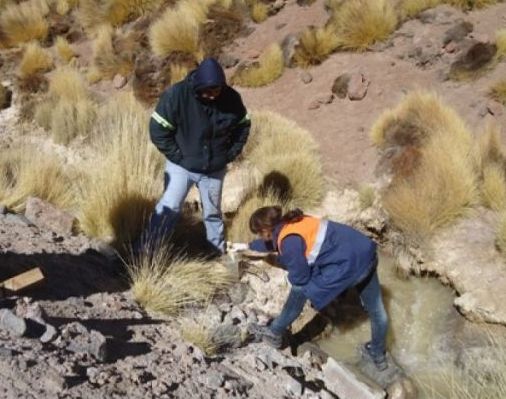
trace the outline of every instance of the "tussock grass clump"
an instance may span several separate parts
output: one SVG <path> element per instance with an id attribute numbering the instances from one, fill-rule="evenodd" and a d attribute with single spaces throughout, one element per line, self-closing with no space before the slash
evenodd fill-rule
<path id="1" fill-rule="evenodd" d="M 84 167 L 89 178 L 82 185 L 79 207 L 79 219 L 82 228 L 87 235 L 104 239 L 111 242 L 120 248 L 124 242 L 129 242 L 139 235 L 146 219 L 151 212 L 157 199 L 161 194 L 161 183 L 163 179 L 164 157 L 152 146 L 146 133 L 149 117 L 149 111 L 136 101 L 131 93 L 125 93 L 114 98 L 100 109 L 91 138 L 96 155 Z"/>
<path id="2" fill-rule="evenodd" d="M 225 267 L 218 263 L 176 258 L 167 246 L 162 246 L 153 249 L 151 255 L 143 254 L 134 259 L 128 270 L 132 286 L 132 290 L 135 300 L 148 311 L 161 313 L 172 316 L 178 315 L 186 307 L 204 304 L 210 300 L 217 291 L 226 287 L 233 282 L 231 276 Z"/>
<path id="3" fill-rule="evenodd" d="M 64 173 L 64 169 L 59 159 L 53 155 L 46 154 L 34 146 L 24 145 L 0 152 L 0 168 L 3 172 L 0 176 L 0 202 L 16 212 L 23 212 L 27 197 L 36 196 L 63 209 L 70 209 L 73 204 L 73 184 L 68 175 Z"/>
<path id="4" fill-rule="evenodd" d="M 240 86 L 249 87 L 255 87 L 264 86 L 276 80 L 282 75 L 284 68 L 284 62 L 282 50 L 279 44 L 275 43 L 266 48 L 259 58 L 258 64 L 248 67 L 237 72 L 232 78 L 232 82 Z"/>
<path id="5" fill-rule="evenodd" d="M 255 1 L 250 1 L 250 11 L 251 19 L 256 23 L 260 23 L 264 21 L 268 18 L 269 9 L 268 5 L 260 1 L 254 0 Z"/>
<path id="6" fill-rule="evenodd" d="M 504 105 L 506 105 L 506 78 L 505 80 L 501 80 L 495 83 L 491 88 L 489 92 L 489 95 L 496 100 L 500 102 Z"/>
<path id="7" fill-rule="evenodd" d="M 338 8 L 333 14 L 330 24 L 335 28 L 338 38 L 340 47 L 346 49 L 363 51 L 376 42 L 384 40 L 393 32 L 397 24 L 397 15 L 393 7 L 392 3 L 387 0 L 350 0 Z"/>
<path id="8" fill-rule="evenodd" d="M 400 4 L 400 9 L 399 13 L 402 19 L 409 19 L 414 17 L 423 11 L 427 10 L 427 9 L 435 7 L 443 2 L 443 0 L 403 0 Z"/>
<path id="9" fill-rule="evenodd" d="M 375 190 L 372 186 L 364 185 L 360 187 L 358 192 L 359 196 L 360 209 L 364 210 L 372 206 L 374 203 L 376 196 Z"/>
<path id="10" fill-rule="evenodd" d="M 331 24 L 323 27 L 309 27 L 303 31 L 299 39 L 299 44 L 296 49 L 294 57 L 294 62 L 298 65 L 302 67 L 319 64 L 325 60 L 332 52 L 336 50 L 340 43 L 334 27 Z"/>
<path id="11" fill-rule="evenodd" d="M 506 212 L 502 212 L 498 220 L 496 236 L 496 244 L 499 249 L 502 253 L 506 255 Z"/>
<path id="12" fill-rule="evenodd" d="M 53 61 L 51 56 L 49 52 L 45 49 L 41 48 L 38 42 L 30 42 L 26 47 L 24 51 L 23 56 L 19 65 L 18 74 L 21 79 L 25 79 L 30 77 L 38 73 L 45 72 L 49 71 L 53 66 Z"/>
<path id="13" fill-rule="evenodd" d="M 173 64 L 171 64 L 170 67 L 169 71 L 170 75 L 170 85 L 172 85 L 182 80 L 188 75 L 189 71 L 189 67 L 185 65 Z"/>
<path id="14" fill-rule="evenodd" d="M 36 122 L 50 132 L 55 142 L 63 144 L 69 144 L 76 136 L 88 136 L 93 126 L 96 115 L 96 106 L 94 102 L 91 98 L 83 79 L 79 72 L 69 67 L 64 67 L 56 70 L 50 78 L 48 99 L 37 106 L 35 113 L 35 118 Z"/>
<path id="15" fill-rule="evenodd" d="M 393 177 L 392 183 L 387 187 L 382 196 L 383 206 L 389 214 L 394 224 L 406 232 L 422 237 L 432 233 L 438 228 L 452 222 L 478 201 L 478 192 L 476 172 L 476 162 L 474 157 L 472 137 L 463 122 L 453 110 L 445 106 L 434 94 L 421 91 L 415 91 L 406 97 L 395 109 L 385 112 L 374 125 L 371 132 L 373 142 L 388 153 L 392 150 L 395 154 L 391 161 Z M 406 162 L 396 162 L 407 153 L 419 154 L 416 162 L 408 163 L 411 169 L 407 171 L 402 169 Z"/>
<path id="16" fill-rule="evenodd" d="M 56 12 L 60 15 L 66 15 L 73 9 L 78 5 L 79 1 L 77 0 L 55 0 L 54 4 L 54 8 Z"/>
<path id="17" fill-rule="evenodd" d="M 506 57 L 506 29 L 501 29 L 496 32 L 496 35 L 497 57 L 502 58 Z"/>
<path id="18" fill-rule="evenodd" d="M 151 48 L 154 54 L 161 57 L 166 56 L 173 52 L 179 52 L 188 53 L 194 55 L 198 58 L 202 58 L 202 51 L 199 38 L 200 25 L 205 21 L 209 7 L 210 1 L 186 0 L 182 0 L 173 8 L 168 8 L 151 26 L 149 32 L 149 40 Z"/>
<path id="19" fill-rule="evenodd" d="M 464 10 L 476 9 L 485 7 L 498 3 L 498 0 L 445 0 L 446 3 Z"/>
<path id="20" fill-rule="evenodd" d="M 65 64 L 69 63 L 75 55 L 75 53 L 71 46 L 67 40 L 67 39 L 61 36 L 57 36 L 54 46 L 59 57 Z"/>
<path id="21" fill-rule="evenodd" d="M 43 40 L 47 35 L 49 27 L 45 18 L 49 11 L 49 6 L 45 0 L 30 0 L 17 4 L 11 4 L 5 7 L 0 16 L 0 30 L 5 37 L 5 45 L 12 47 L 16 46 L 22 43 L 29 42 L 33 40 Z"/>
<path id="22" fill-rule="evenodd" d="M 103 26 L 98 29 L 95 40 L 93 44 L 93 49 L 94 53 L 93 62 L 94 69 L 99 73 L 102 78 L 111 79 L 117 74 L 127 77 L 133 71 L 134 65 L 134 61 L 133 54 L 128 52 L 118 55 L 113 46 L 113 37 L 114 33 L 112 28 L 105 26 Z"/>

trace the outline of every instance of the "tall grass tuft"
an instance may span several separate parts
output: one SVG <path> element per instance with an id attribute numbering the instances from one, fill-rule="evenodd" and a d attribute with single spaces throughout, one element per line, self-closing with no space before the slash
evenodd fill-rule
<path id="1" fill-rule="evenodd" d="M 500 58 L 502 58 L 506 57 L 506 29 L 501 29 L 496 32 L 496 40 L 497 52 L 496 56 Z"/>
<path id="2" fill-rule="evenodd" d="M 403 0 L 400 4 L 400 9 L 399 13 L 402 20 L 413 18 L 423 11 L 431 8 L 435 7 L 443 2 L 443 0 Z"/>
<path id="3" fill-rule="evenodd" d="M 363 51 L 376 42 L 384 40 L 394 31 L 397 25 L 397 15 L 393 7 L 392 3 L 387 0 L 351 0 L 345 3 L 334 12 L 330 23 L 334 28 L 337 34 L 340 47 L 346 49 Z"/>
<path id="4" fill-rule="evenodd" d="M 498 219 L 496 235 L 496 244 L 500 251 L 505 255 L 506 255 L 506 212 L 502 212 L 499 218 Z"/>
<path id="5" fill-rule="evenodd" d="M 112 79 L 117 74 L 127 77 L 133 71 L 134 65 L 134 59 L 132 54 L 126 53 L 118 55 L 113 46 L 113 29 L 109 26 L 103 26 L 97 29 L 96 36 L 93 45 L 93 65 L 95 70 L 99 73 L 101 78 Z"/>
<path id="6" fill-rule="evenodd" d="M 445 2 L 453 6 L 460 8 L 464 10 L 468 10 L 472 9 L 483 8 L 497 3 L 499 1 L 497 0 L 445 0 Z"/>
<path id="7" fill-rule="evenodd" d="M 64 67 L 56 70 L 50 78 L 48 99 L 37 106 L 35 113 L 35 118 L 36 122 L 50 132 L 55 142 L 63 144 L 69 144 L 76 136 L 88 136 L 93 126 L 96 115 L 96 106 L 91 98 L 86 86 L 83 78 L 78 71 L 69 67 Z"/>
<path id="8" fill-rule="evenodd" d="M 67 39 L 59 35 L 56 39 L 54 46 L 59 57 L 65 64 L 68 64 L 76 54 L 67 40 Z"/>
<path id="9" fill-rule="evenodd" d="M 173 52 L 181 52 L 195 55 L 197 59 L 202 58 L 202 51 L 199 38 L 200 26 L 205 21 L 209 7 L 210 1 L 186 0 L 182 0 L 173 8 L 169 8 L 150 26 L 149 33 L 149 43 L 154 54 L 163 58 Z"/>
<path id="10" fill-rule="evenodd" d="M 374 125 L 371 132 L 372 141 L 385 152 L 392 150 L 400 157 L 412 148 L 417 148 L 420 157 L 409 171 L 396 169 L 394 165 L 403 165 L 392 160 L 393 170 L 393 180 L 382 194 L 382 203 L 395 225 L 411 235 L 424 237 L 431 234 L 439 227 L 449 224 L 462 215 L 478 201 L 478 186 L 472 137 L 463 122 L 453 110 L 445 106 L 435 94 L 420 91 L 415 91 L 407 96 L 395 109 L 385 112 Z"/>
<path id="11" fill-rule="evenodd" d="M 146 133 L 149 116 L 149 111 L 136 101 L 131 93 L 124 93 L 114 98 L 100 109 L 91 139 L 95 155 L 86 166 L 88 180 L 82 184 L 79 207 L 79 218 L 82 228 L 86 234 L 112 242 L 121 250 L 124 242 L 130 242 L 138 236 L 157 199 L 161 194 L 164 161 L 162 155 L 152 146 Z"/>
<path id="12" fill-rule="evenodd" d="M 187 66 L 183 65 L 175 64 L 171 64 L 170 67 L 169 71 L 170 75 L 170 85 L 172 85 L 182 80 L 186 77 L 189 72 L 189 68 Z"/>
<path id="13" fill-rule="evenodd" d="M 20 44 L 34 40 L 43 40 L 47 36 L 49 27 L 45 18 L 49 11 L 48 3 L 44 0 L 30 0 L 17 4 L 14 3 L 7 6 L 0 15 L 0 30 L 5 37 L 6 45 L 12 47 L 16 46 Z"/>
<path id="14" fill-rule="evenodd" d="M 276 80 L 282 75 L 284 68 L 284 62 L 282 50 L 279 44 L 275 43 L 266 48 L 259 58 L 258 64 L 239 71 L 232 77 L 232 82 L 240 86 L 249 87 L 255 87 L 264 86 Z"/>
<path id="15" fill-rule="evenodd" d="M 332 52 L 336 50 L 340 43 L 334 27 L 331 25 L 327 25 L 323 27 L 309 27 L 303 31 L 299 39 L 299 44 L 296 49 L 294 57 L 294 62 L 298 65 L 302 67 L 319 64 L 325 60 Z"/>
<path id="16" fill-rule="evenodd" d="M 491 87 L 489 91 L 489 95 L 494 99 L 500 102 L 504 105 L 506 105 L 506 79 L 497 82 Z"/>
<path id="17" fill-rule="evenodd" d="M 132 290 L 135 300 L 148 311 L 161 313 L 171 316 L 179 315 L 186 307 L 204 304 L 210 300 L 217 291 L 226 287 L 233 282 L 228 270 L 220 264 L 187 259 L 175 258 L 169 247 L 161 246 L 152 250 L 151 254 L 142 254 L 133 260 L 129 266 L 128 271 L 132 286 Z"/>
<path id="18" fill-rule="evenodd" d="M 49 71 L 53 66 L 53 62 L 52 58 L 50 54 L 47 50 L 41 48 L 38 42 L 30 42 L 26 47 L 24 51 L 23 56 L 19 65 L 18 74 L 21 79 L 25 79 L 30 77 L 38 73 L 45 72 Z"/>
<path id="19" fill-rule="evenodd" d="M 269 9 L 268 5 L 260 1 L 256 0 L 252 1 L 250 1 L 250 11 L 251 19 L 256 23 L 260 23 L 264 21 L 268 18 Z"/>
<path id="20" fill-rule="evenodd" d="M 63 165 L 57 157 L 44 153 L 33 145 L 22 145 L 0 153 L 0 167 L 2 171 L 0 178 L 0 202 L 9 208 L 17 212 L 23 211 L 28 197 L 35 196 L 47 201 L 63 209 L 70 209 L 73 205 L 73 183 L 69 176 L 64 171 Z"/>

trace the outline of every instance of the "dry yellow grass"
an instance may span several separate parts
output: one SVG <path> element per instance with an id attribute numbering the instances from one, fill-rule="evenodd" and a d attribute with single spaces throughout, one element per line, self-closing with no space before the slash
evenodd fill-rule
<path id="1" fill-rule="evenodd" d="M 88 179 L 82 185 L 79 208 L 79 218 L 81 226 L 86 234 L 112 242 L 121 249 L 123 243 L 131 241 L 139 235 L 146 219 L 152 211 L 157 198 L 161 195 L 161 186 L 164 162 L 163 156 L 152 146 L 146 133 L 146 128 L 149 118 L 149 112 L 135 100 L 131 93 L 125 93 L 114 98 L 100 109 L 91 139 L 96 155 L 84 166 Z"/>
<path id="2" fill-rule="evenodd" d="M 251 19 L 256 23 L 260 23 L 266 20 L 268 17 L 269 8 L 268 5 L 260 1 L 253 1 L 251 5 L 250 6 L 250 11 Z"/>
<path id="3" fill-rule="evenodd" d="M 141 16 L 149 13 L 157 9 L 163 3 L 162 0 L 111 0 L 107 3 L 106 12 L 106 18 L 108 22 L 114 26 L 119 26 L 126 22 L 133 20 Z"/>
<path id="4" fill-rule="evenodd" d="M 54 7 L 56 12 L 60 15 L 65 15 L 69 13 L 78 3 L 78 1 L 74 0 L 56 0 L 54 3 Z"/>
<path id="5" fill-rule="evenodd" d="M 498 0 L 445 0 L 446 3 L 459 8 L 466 10 L 478 8 L 482 8 L 488 6 L 498 3 Z"/>
<path id="6" fill-rule="evenodd" d="M 73 205 L 73 182 L 64 172 L 64 168 L 60 160 L 53 154 L 44 154 L 39 147 L 23 145 L 18 147 L 11 148 L 7 151 L 0 152 L 0 168 L 3 172 L 0 176 L 0 202 L 9 208 L 17 212 L 23 212 L 27 197 L 35 196 L 45 200 L 63 209 L 70 209 Z"/>
<path id="7" fill-rule="evenodd" d="M 284 61 L 281 47 L 276 43 L 266 48 L 259 58 L 258 64 L 239 71 L 232 77 L 232 82 L 240 86 L 247 87 L 257 87 L 264 86 L 276 80 L 282 75 L 284 68 Z"/>
<path id="8" fill-rule="evenodd" d="M 497 211 L 506 209 L 506 177 L 504 169 L 504 165 L 489 164 L 482 170 L 483 179 L 481 186 L 481 191 L 483 204 L 487 207 Z"/>
<path id="9" fill-rule="evenodd" d="M 205 21 L 209 7 L 210 1 L 186 0 L 182 0 L 173 8 L 169 8 L 150 26 L 149 33 L 149 40 L 151 48 L 154 54 L 163 57 L 173 52 L 178 52 L 178 51 L 195 55 L 197 59 L 202 58 L 202 51 L 200 46 L 199 35 L 200 25 Z"/>
<path id="10" fill-rule="evenodd" d="M 231 275 L 225 267 L 218 263 L 198 261 L 200 260 L 177 259 L 168 247 L 162 246 L 153 249 L 150 255 L 144 254 L 134 259 L 128 270 L 132 286 L 132 290 L 135 300 L 148 311 L 161 313 L 172 316 L 180 314 L 185 307 L 204 304 L 210 300 L 217 291 L 226 287 L 232 283 Z"/>
<path id="11" fill-rule="evenodd" d="M 37 106 L 35 113 L 35 120 L 43 127 L 50 132 L 55 142 L 63 144 L 68 144 L 77 136 L 87 137 L 92 129 L 96 116 L 96 106 L 87 89 L 83 78 L 77 71 L 69 67 L 64 67 L 56 70 L 50 78 L 48 99 Z"/>
<path id="12" fill-rule="evenodd" d="M 303 31 L 299 39 L 300 43 L 296 50 L 294 57 L 294 62 L 298 65 L 302 67 L 319 64 L 329 56 L 338 47 L 340 42 L 333 26 L 331 24 L 324 27 L 309 27 Z"/>
<path id="13" fill-rule="evenodd" d="M 497 52 L 496 56 L 500 58 L 502 58 L 506 57 L 506 29 L 501 29 L 496 32 L 496 40 Z"/>
<path id="14" fill-rule="evenodd" d="M 93 62 L 94 70 L 98 72 L 101 78 L 112 79 L 117 74 L 127 77 L 132 72 L 134 65 L 134 59 L 132 54 L 117 54 L 113 47 L 112 41 L 114 33 L 112 28 L 109 26 L 103 26 L 97 29 L 96 37 L 93 43 L 93 53 L 94 51 Z"/>
<path id="15" fill-rule="evenodd" d="M 495 83 L 491 88 L 489 92 L 491 97 L 502 103 L 504 105 L 506 105 L 506 78 L 505 80 L 501 80 Z"/>
<path id="16" fill-rule="evenodd" d="M 56 40 L 54 45 L 57 53 L 61 60 L 65 63 L 69 63 L 74 56 L 75 56 L 75 53 L 71 46 L 67 40 L 67 39 L 61 36 L 57 36 Z"/>
<path id="17" fill-rule="evenodd" d="M 364 210 L 372 206 L 374 202 L 376 197 L 376 193 L 373 187 L 368 185 L 364 185 L 360 187 L 358 192 L 359 196 L 360 209 Z"/>
<path id="18" fill-rule="evenodd" d="M 372 128 L 371 136 L 374 143 L 381 148 L 398 147 L 404 148 L 415 145 L 421 154 L 419 164 L 407 175 L 400 171 L 393 171 L 396 177 L 382 195 L 383 206 L 389 214 L 394 224 L 406 232 L 418 236 L 425 236 L 431 234 L 438 228 L 450 223 L 463 214 L 472 206 L 478 202 L 478 187 L 472 137 L 463 122 L 454 111 L 443 104 L 435 94 L 424 92 L 414 92 L 406 97 L 396 108 L 383 114 Z"/>
<path id="19" fill-rule="evenodd" d="M 16 4 L 10 4 L 3 10 L 0 16 L 0 31 L 2 31 L 6 41 L 5 45 L 10 46 L 16 46 L 20 44 L 34 40 L 42 40 L 47 36 L 48 30 L 48 24 L 45 18 L 49 11 L 49 6 L 45 0 L 31 0 Z"/>
<path id="20" fill-rule="evenodd" d="M 172 85 L 182 80 L 186 77 L 189 72 L 189 68 L 187 66 L 183 65 L 175 64 L 171 64 L 169 69 L 170 77 L 170 83 L 168 84 Z"/>
<path id="21" fill-rule="evenodd" d="M 443 2 L 443 0 L 404 0 L 400 3 L 400 7 L 399 14 L 402 19 L 409 19 L 414 17 L 424 10 L 435 7 Z"/>
<path id="22" fill-rule="evenodd" d="M 393 32 L 397 24 L 397 15 L 393 7 L 392 3 L 386 0 L 350 0 L 342 5 L 333 15 L 330 23 L 334 28 L 338 37 L 339 46 L 345 49 L 364 51 L 375 42 L 385 40 Z"/>
<path id="23" fill-rule="evenodd" d="M 50 53 L 46 50 L 41 48 L 38 42 L 30 42 L 26 47 L 24 51 L 23 56 L 19 65 L 18 74 L 21 79 L 29 78 L 35 74 L 49 71 L 53 66 L 53 61 Z"/>

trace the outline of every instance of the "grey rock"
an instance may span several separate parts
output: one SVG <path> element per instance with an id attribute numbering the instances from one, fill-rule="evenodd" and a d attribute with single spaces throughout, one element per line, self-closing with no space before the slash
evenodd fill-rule
<path id="1" fill-rule="evenodd" d="M 51 342 L 57 337 L 58 333 L 57 329 L 53 326 L 49 324 L 45 324 L 45 330 L 43 334 L 39 339 L 42 343 L 47 343 Z"/>
<path id="2" fill-rule="evenodd" d="M 226 53 L 224 54 L 220 54 L 218 58 L 218 60 L 221 66 L 226 69 L 231 68 L 235 66 L 239 63 L 239 58 L 230 54 Z"/>
<path id="3" fill-rule="evenodd" d="M 497 52 L 497 47 L 495 44 L 480 42 L 474 42 L 467 47 L 457 59 L 457 60 L 452 63 L 450 67 L 450 75 L 454 75 L 460 72 L 470 72 L 478 70 L 492 61 Z"/>
<path id="4" fill-rule="evenodd" d="M 120 74 L 116 74 L 113 79 L 113 87 L 116 89 L 120 89 L 124 87 L 128 81 L 126 77 Z"/>
<path id="5" fill-rule="evenodd" d="M 72 215 L 55 207 L 51 204 L 35 197 L 29 197 L 26 204 L 25 216 L 36 225 L 41 228 L 46 228 L 58 233 L 66 235 L 71 235 L 72 233 L 77 219 Z"/>
<path id="6" fill-rule="evenodd" d="M 88 331 L 84 326 L 79 323 L 70 323 L 62 334 L 68 341 L 67 350 L 77 353 L 86 353 L 92 356 L 99 361 L 106 361 L 108 354 L 107 347 L 108 343 L 106 338 L 102 334 L 95 330 Z"/>
<path id="7" fill-rule="evenodd" d="M 35 226 L 33 222 L 23 215 L 21 214 L 10 214 L 10 213 L 5 215 L 5 221 L 9 223 L 15 224 L 23 226 L 31 227 Z"/>
<path id="8" fill-rule="evenodd" d="M 0 328 L 4 329 L 13 335 L 19 337 L 23 336 L 27 332 L 27 327 L 26 323 L 24 319 L 14 314 L 11 310 L 7 309 L 0 309 Z"/>
<path id="9" fill-rule="evenodd" d="M 350 74 L 346 73 L 344 73 L 336 78 L 332 86 L 332 93 L 334 93 L 337 97 L 342 99 L 346 98 L 348 90 L 348 86 L 351 76 Z"/>
<path id="10" fill-rule="evenodd" d="M 240 284 L 235 284 L 231 287 L 229 288 L 228 293 L 229 296 L 232 302 L 232 303 L 236 305 L 241 303 L 246 299 L 249 289 L 250 289 L 248 284 L 242 283 L 238 283 Z"/>
<path id="11" fill-rule="evenodd" d="M 59 371 L 52 367 L 46 367 L 43 377 L 45 387 L 50 391 L 55 392 L 60 392 L 67 388 L 68 384 L 66 379 Z"/>
<path id="12" fill-rule="evenodd" d="M 299 40 L 297 36 L 293 34 L 289 34 L 282 41 L 281 45 L 284 61 L 285 66 L 290 67 L 294 67 L 295 63 L 294 62 L 294 57 L 296 49 L 299 44 Z"/>
<path id="13" fill-rule="evenodd" d="M 348 98 L 352 101 L 360 101 L 366 96 L 368 88 L 370 82 L 366 79 L 364 75 L 360 73 L 353 73 L 350 77 L 347 90 Z"/>
<path id="14" fill-rule="evenodd" d="M 221 373 L 218 372 L 214 370 L 210 370 L 212 371 L 207 372 L 205 378 L 205 384 L 209 387 L 213 389 L 217 389 L 223 386 L 223 385 L 225 381 L 225 376 Z"/>
<path id="15" fill-rule="evenodd" d="M 302 395 L 303 388 L 301 383 L 295 379 L 289 376 L 287 376 L 285 384 L 285 388 L 288 394 L 292 397 L 298 397 Z"/>
<path id="16" fill-rule="evenodd" d="M 305 71 L 303 71 L 300 76 L 302 82 L 306 84 L 312 83 L 313 77 L 309 72 Z"/>
<path id="17" fill-rule="evenodd" d="M 472 23 L 468 21 L 459 21 L 456 25 L 447 30 L 444 34 L 443 39 L 443 45 L 447 45 L 450 41 L 457 43 L 463 40 L 469 33 L 473 31 L 474 27 Z"/>
<path id="18" fill-rule="evenodd" d="M 333 94 L 325 94 L 327 95 L 323 95 L 319 96 L 313 100 L 309 103 L 308 108 L 309 109 L 311 110 L 320 108 L 321 105 L 329 104 L 333 102 L 334 96 Z"/>

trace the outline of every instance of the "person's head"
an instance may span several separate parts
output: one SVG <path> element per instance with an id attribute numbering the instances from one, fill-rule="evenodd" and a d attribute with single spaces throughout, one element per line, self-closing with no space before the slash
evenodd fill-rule
<path id="1" fill-rule="evenodd" d="M 289 223 L 297 221 L 301 219 L 304 213 L 299 209 L 292 210 L 283 215 L 281 206 L 267 206 L 256 209 L 251 216 L 249 222 L 249 226 L 252 233 L 256 234 L 265 241 L 272 240 L 272 234 L 275 227 L 281 223 Z"/>
<path id="2" fill-rule="evenodd" d="M 193 77 L 193 87 L 198 97 L 205 101 L 214 101 L 220 96 L 226 83 L 225 73 L 219 63 L 213 58 L 206 58 L 198 66 Z"/>

